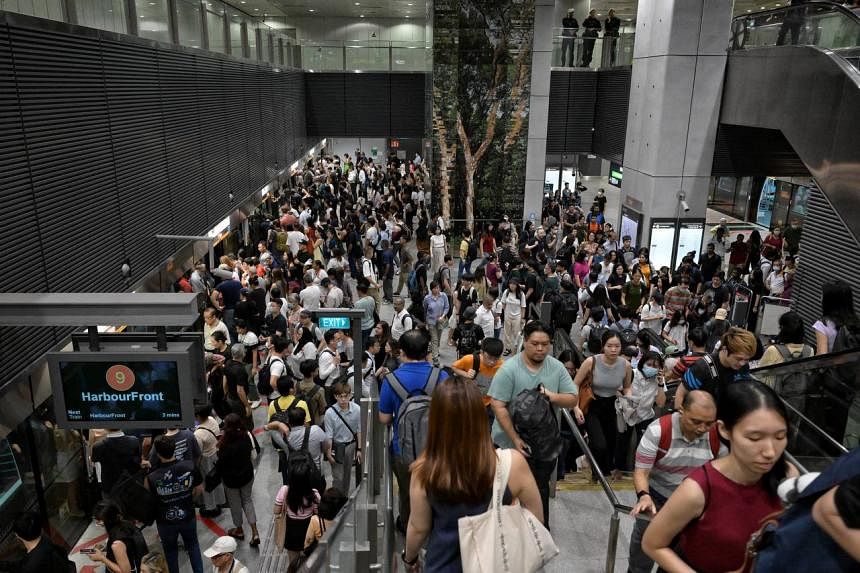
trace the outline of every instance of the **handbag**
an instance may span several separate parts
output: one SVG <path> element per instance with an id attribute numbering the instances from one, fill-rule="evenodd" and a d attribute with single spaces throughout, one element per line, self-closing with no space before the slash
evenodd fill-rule
<path id="1" fill-rule="evenodd" d="M 349 442 L 333 442 L 333 456 L 337 464 L 346 464 L 346 450 L 349 445 L 353 443 L 357 443 L 357 434 L 349 425 L 338 410 L 339 406 L 335 405 L 330 407 L 330 408 L 336 415 L 353 436 L 353 440 Z M 354 463 L 355 459 L 350 461 L 350 466 Z"/>
<path id="2" fill-rule="evenodd" d="M 594 400 L 593 385 L 593 380 L 597 359 L 595 355 L 592 359 L 592 363 L 590 371 L 579 387 L 579 401 L 578 406 L 583 413 L 583 415 L 587 414 L 590 404 Z"/>
<path id="3" fill-rule="evenodd" d="M 511 450 L 497 450 L 497 464 L 491 501 L 487 511 L 479 515 L 462 517 L 458 520 L 459 540 L 463 573 L 534 573 L 542 568 L 560 552 L 550 533 L 538 519 L 521 504 L 506 507 L 501 502 L 509 476 L 511 464 Z"/>
<path id="4" fill-rule="evenodd" d="M 211 492 L 215 490 L 222 482 L 222 476 L 216 464 L 206 475 L 204 479 L 204 487 L 206 492 Z"/>
<path id="5" fill-rule="evenodd" d="M 285 546 L 286 538 L 286 530 L 287 526 L 286 519 L 286 507 L 283 507 L 281 513 L 273 515 L 273 523 L 275 551 L 279 553 L 282 552 Z"/>

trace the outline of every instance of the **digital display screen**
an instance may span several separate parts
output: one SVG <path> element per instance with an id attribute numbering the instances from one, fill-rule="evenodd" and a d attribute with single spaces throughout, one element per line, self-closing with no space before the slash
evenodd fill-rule
<path id="1" fill-rule="evenodd" d="M 619 164 L 614 162 L 610 162 L 610 170 L 608 180 L 609 184 L 620 188 L 623 177 L 623 167 Z"/>
<path id="2" fill-rule="evenodd" d="M 324 316 L 320 316 L 318 320 L 319 327 L 322 329 L 339 329 L 337 330 L 349 329 L 351 324 L 349 317 Z"/>
<path id="3" fill-rule="evenodd" d="M 663 266 L 670 267 L 672 262 L 673 247 L 674 245 L 676 228 L 674 223 L 652 223 L 651 230 L 649 257 L 652 264 L 652 269 L 658 269 Z"/>
<path id="4" fill-rule="evenodd" d="M 182 420 L 178 364 L 174 361 L 60 361 L 58 363 L 66 419 L 70 422 L 91 422 L 97 427 L 108 427 L 125 422 L 165 422 Z"/>
<path id="5" fill-rule="evenodd" d="M 683 257 L 690 251 L 696 251 L 697 255 L 696 260 L 700 252 L 704 231 L 704 223 L 696 222 L 681 222 L 678 237 L 678 242 L 675 257 L 675 268 L 679 264 Z"/>

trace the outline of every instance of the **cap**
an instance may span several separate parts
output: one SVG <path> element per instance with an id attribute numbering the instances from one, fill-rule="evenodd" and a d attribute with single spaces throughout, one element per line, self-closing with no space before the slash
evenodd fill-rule
<path id="1" fill-rule="evenodd" d="M 463 313 L 463 319 L 466 320 L 473 320 L 476 316 L 476 309 L 473 307 L 468 307 Z"/>
<path id="2" fill-rule="evenodd" d="M 728 220 L 724 217 L 721 217 L 720 220 L 721 223 L 724 223 Z"/>
<path id="3" fill-rule="evenodd" d="M 509 217 L 506 213 L 503 217 L 504 222 L 505 221 L 509 221 Z"/>
<path id="4" fill-rule="evenodd" d="M 573 8 L 569 8 L 567 11 L 568 14 L 573 14 L 575 11 L 575 9 Z"/>
<path id="5" fill-rule="evenodd" d="M 234 553 L 237 549 L 237 542 L 233 537 L 227 536 L 223 536 L 216 539 L 214 543 L 208 548 L 203 553 L 205 557 L 210 558 L 226 553 Z"/>
<path id="6" fill-rule="evenodd" d="M 240 291 L 240 294 L 249 294 L 250 292 L 251 291 L 247 288 L 243 287 Z"/>
<path id="7" fill-rule="evenodd" d="M 716 311 L 715 315 L 715 319 L 720 320 L 725 320 L 727 317 L 727 311 L 725 308 L 721 308 Z"/>

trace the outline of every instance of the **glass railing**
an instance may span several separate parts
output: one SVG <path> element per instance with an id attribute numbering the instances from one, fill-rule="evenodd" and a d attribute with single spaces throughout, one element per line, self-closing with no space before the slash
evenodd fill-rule
<path id="1" fill-rule="evenodd" d="M 603 34 L 599 37 L 586 37 L 581 30 L 572 35 L 568 35 L 563 28 L 553 28 L 553 38 L 552 67 L 598 69 L 632 65 L 635 33 L 624 33 L 617 36 L 607 36 Z"/>
<path id="2" fill-rule="evenodd" d="M 789 411 L 792 437 L 788 449 L 809 471 L 818 471 L 836 457 L 860 445 L 860 369 L 860 349 L 838 352 L 751 370 L 751 374 L 756 378 L 773 387 L 784 400 Z"/>
<path id="3" fill-rule="evenodd" d="M 302 41 L 299 47 L 301 51 L 301 67 L 306 70 L 313 71 L 432 71 L 432 44 L 421 41 L 325 41 L 321 42 L 311 41 Z"/>
<path id="4" fill-rule="evenodd" d="M 371 387 L 372 396 L 360 399 L 364 457 L 360 482 L 350 493 L 348 501 L 321 539 L 313 552 L 297 570 L 306 573 L 336 571 L 344 573 L 357 573 L 375 570 L 394 571 L 394 507 L 393 477 L 387 452 L 392 431 L 378 421 L 379 405 L 378 388 L 374 383 Z M 272 525 L 261 550 L 261 555 L 257 568 L 259 573 L 279 573 L 287 570 L 289 559 L 287 552 L 273 543 L 274 533 Z"/>
<path id="5" fill-rule="evenodd" d="M 737 50 L 786 45 L 811 45 L 830 50 L 857 66 L 860 61 L 860 18 L 856 12 L 834 3 L 826 2 L 810 2 L 800 6 L 785 7 L 748 14 L 733 19 L 730 49 Z"/>

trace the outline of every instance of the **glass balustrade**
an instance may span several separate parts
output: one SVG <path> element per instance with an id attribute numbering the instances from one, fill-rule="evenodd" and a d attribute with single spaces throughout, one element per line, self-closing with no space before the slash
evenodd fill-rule
<path id="1" fill-rule="evenodd" d="M 809 45 L 833 51 L 850 62 L 856 67 L 860 67 L 860 17 L 857 10 L 852 11 L 840 5 L 828 2 L 810 2 L 800 6 L 785 7 L 739 16 L 733 20 L 730 46 L 731 50 L 740 50 L 787 45 Z"/>
<path id="2" fill-rule="evenodd" d="M 392 41 L 348 41 L 344 42 L 332 41 L 327 42 L 301 41 L 301 67 L 306 70 L 315 71 L 432 71 L 432 45 L 424 42 Z"/>
<path id="3" fill-rule="evenodd" d="M 601 35 L 587 38 L 581 30 L 571 35 L 562 28 L 553 28 L 553 42 L 552 67 L 598 69 L 632 65 L 635 33 L 623 33 L 617 36 L 609 36 Z"/>

